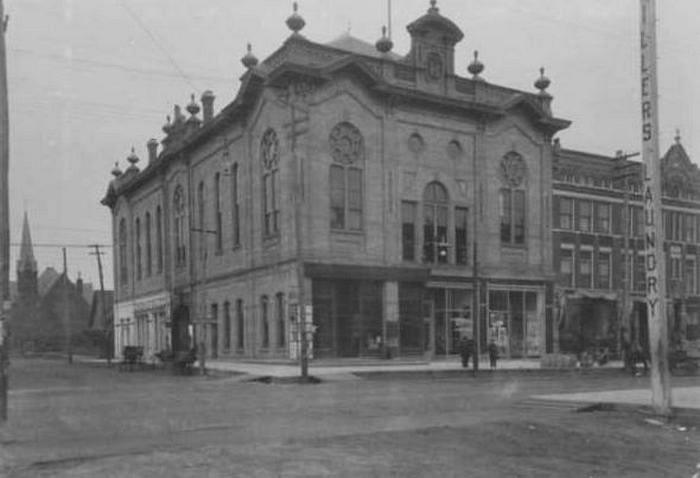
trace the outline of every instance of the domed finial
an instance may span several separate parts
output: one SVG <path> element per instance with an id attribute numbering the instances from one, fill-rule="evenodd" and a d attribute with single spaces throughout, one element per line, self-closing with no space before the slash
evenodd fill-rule
<path id="1" fill-rule="evenodd" d="M 257 65 L 258 64 L 258 60 L 252 52 L 252 47 L 250 43 L 248 43 L 247 46 L 247 51 L 246 56 L 242 57 L 241 61 L 244 66 L 249 69 Z"/>
<path id="2" fill-rule="evenodd" d="M 293 2 L 293 14 L 287 18 L 286 23 L 289 29 L 293 31 L 295 34 L 302 30 L 305 25 L 304 19 L 297 13 L 298 7 L 297 2 Z"/>
<path id="3" fill-rule="evenodd" d="M 540 77 L 536 80 L 534 84 L 535 88 L 539 89 L 541 95 L 547 94 L 545 90 L 547 89 L 551 82 L 544 74 L 544 67 L 540 67 Z"/>
<path id="4" fill-rule="evenodd" d="M 674 139 L 676 144 L 680 145 L 681 144 L 681 140 L 680 131 L 677 127 Z"/>
<path id="5" fill-rule="evenodd" d="M 393 43 L 390 38 L 388 38 L 386 34 L 387 30 L 386 26 L 382 26 L 382 37 L 376 42 L 375 46 L 378 51 L 385 54 L 389 52 L 393 47 Z"/>
<path id="6" fill-rule="evenodd" d="M 437 13 L 439 12 L 439 8 L 436 7 L 437 0 L 430 0 L 430 4 L 431 6 L 428 11 L 430 13 Z"/>
<path id="7" fill-rule="evenodd" d="M 111 171 L 111 174 L 116 178 L 117 178 L 122 175 L 122 172 L 120 168 L 119 167 L 118 162 L 115 162 L 114 166 Z"/>
<path id="8" fill-rule="evenodd" d="M 135 149 L 132 145 L 131 152 L 127 158 L 126 157 L 127 161 L 131 164 L 130 168 L 135 166 L 139 159 L 135 152 Z"/>
<path id="9" fill-rule="evenodd" d="M 483 71 L 485 67 L 483 63 L 478 60 L 478 51 L 474 50 L 474 59 L 468 66 L 468 72 L 473 75 L 472 80 L 477 81 L 483 81 L 483 79 L 479 76 Z"/>
<path id="10" fill-rule="evenodd" d="M 188 104 L 186 108 L 192 117 L 196 116 L 200 110 L 200 106 L 196 103 L 194 94 L 191 94 L 191 100 L 189 104 Z"/>
<path id="11" fill-rule="evenodd" d="M 172 131 L 171 117 L 168 115 L 166 117 L 166 122 L 163 126 L 162 128 L 163 132 L 167 135 Z"/>

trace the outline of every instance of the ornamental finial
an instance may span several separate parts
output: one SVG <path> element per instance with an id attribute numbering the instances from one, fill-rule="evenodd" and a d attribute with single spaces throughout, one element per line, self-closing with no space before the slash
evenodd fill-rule
<path id="1" fill-rule="evenodd" d="M 551 83 L 550 79 L 546 77 L 544 73 L 545 71 L 544 67 L 540 67 L 540 77 L 536 80 L 534 84 L 535 88 L 539 89 L 542 96 L 547 94 L 545 90 L 548 88 Z"/>
<path id="2" fill-rule="evenodd" d="M 293 2 L 293 14 L 287 18 L 286 23 L 289 29 L 296 33 L 302 30 L 305 25 L 305 21 L 298 13 L 298 6 L 297 2 Z"/>

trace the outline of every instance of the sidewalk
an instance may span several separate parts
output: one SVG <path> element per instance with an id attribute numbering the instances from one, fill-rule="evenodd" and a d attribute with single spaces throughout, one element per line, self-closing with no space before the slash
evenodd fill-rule
<path id="1" fill-rule="evenodd" d="M 647 406 L 651 405 L 651 389 L 618 390 L 563 394 L 537 395 L 531 398 L 547 401 L 587 403 L 601 403 L 617 405 Z M 700 386 L 695 387 L 676 387 L 672 388 L 672 408 L 700 410 Z"/>
<path id="2" fill-rule="evenodd" d="M 356 362 L 350 362 L 342 360 L 332 361 L 321 361 L 317 364 L 312 360 L 309 364 L 309 375 L 328 379 L 334 376 L 348 376 L 358 373 L 362 374 L 377 373 L 394 373 L 463 371 L 459 357 L 442 360 L 431 361 L 367 360 Z M 258 377 L 263 376 L 279 378 L 298 376 L 301 368 L 295 363 L 268 363 L 214 359 L 209 359 L 206 363 L 207 369 L 223 372 L 245 374 Z M 542 370 L 539 359 L 505 359 L 499 360 L 497 370 Z M 622 369 L 621 362 L 613 361 L 597 369 Z M 490 371 L 488 359 L 481 359 L 480 364 L 480 371 Z M 581 369 L 564 369 L 568 371 Z"/>

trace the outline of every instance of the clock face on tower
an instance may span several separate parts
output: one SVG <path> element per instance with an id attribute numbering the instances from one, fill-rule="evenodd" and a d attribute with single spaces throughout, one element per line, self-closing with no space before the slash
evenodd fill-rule
<path id="1" fill-rule="evenodd" d="M 431 52 L 427 58 L 427 76 L 429 80 L 435 81 L 439 79 L 443 76 L 443 63 L 441 55 L 435 52 Z"/>

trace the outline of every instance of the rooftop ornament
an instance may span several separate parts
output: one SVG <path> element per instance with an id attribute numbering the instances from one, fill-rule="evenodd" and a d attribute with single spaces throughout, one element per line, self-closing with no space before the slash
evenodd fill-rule
<path id="1" fill-rule="evenodd" d="M 131 152 L 127 158 L 126 158 L 130 165 L 127 169 L 127 171 L 136 170 L 139 168 L 135 165 L 139 162 L 139 159 L 135 152 L 135 149 L 132 145 Z"/>
<path id="2" fill-rule="evenodd" d="M 535 88 L 540 90 L 539 94 L 544 96 L 549 94 L 545 90 L 548 88 L 551 82 L 550 79 L 545 76 L 544 71 L 545 71 L 544 67 L 540 67 L 540 77 L 536 80 L 534 84 Z"/>
<path id="3" fill-rule="evenodd" d="M 257 57 L 252 53 L 252 47 L 249 42 L 247 45 L 247 53 L 242 57 L 241 61 L 244 66 L 249 69 L 257 65 L 258 61 Z"/>
<path id="4" fill-rule="evenodd" d="M 111 171 L 111 173 L 115 178 L 115 179 L 122 175 L 122 172 L 119 166 L 118 162 L 115 162 L 114 166 Z"/>
<path id="5" fill-rule="evenodd" d="M 298 34 L 305 26 L 305 20 L 297 13 L 298 7 L 297 2 L 293 2 L 293 14 L 287 18 L 286 23 L 289 29 L 293 31 L 294 34 Z"/>
<path id="6" fill-rule="evenodd" d="M 382 53 L 386 54 L 386 53 L 390 52 L 393 47 L 393 43 L 386 33 L 387 31 L 387 27 L 383 25 L 382 30 L 382 37 L 377 41 L 375 45 L 377 50 Z"/>
<path id="7" fill-rule="evenodd" d="M 480 75 L 485 68 L 484 64 L 478 60 L 478 51 L 474 50 L 474 58 L 472 62 L 468 66 L 468 71 L 472 76 L 472 80 L 477 81 L 484 81 Z"/>
<path id="8" fill-rule="evenodd" d="M 199 105 L 196 103 L 194 94 L 191 94 L 191 100 L 189 104 L 188 104 L 186 108 L 189 113 L 190 113 L 191 117 L 194 117 L 199 113 L 200 109 Z"/>
<path id="9" fill-rule="evenodd" d="M 428 9 L 428 13 L 435 13 L 435 14 L 439 13 L 439 8 L 436 7 L 437 0 L 430 0 L 430 8 Z"/>
<path id="10" fill-rule="evenodd" d="M 172 131 L 172 126 L 171 119 L 169 115 L 167 115 L 166 118 L 166 122 L 162 127 L 163 132 L 167 135 Z"/>

